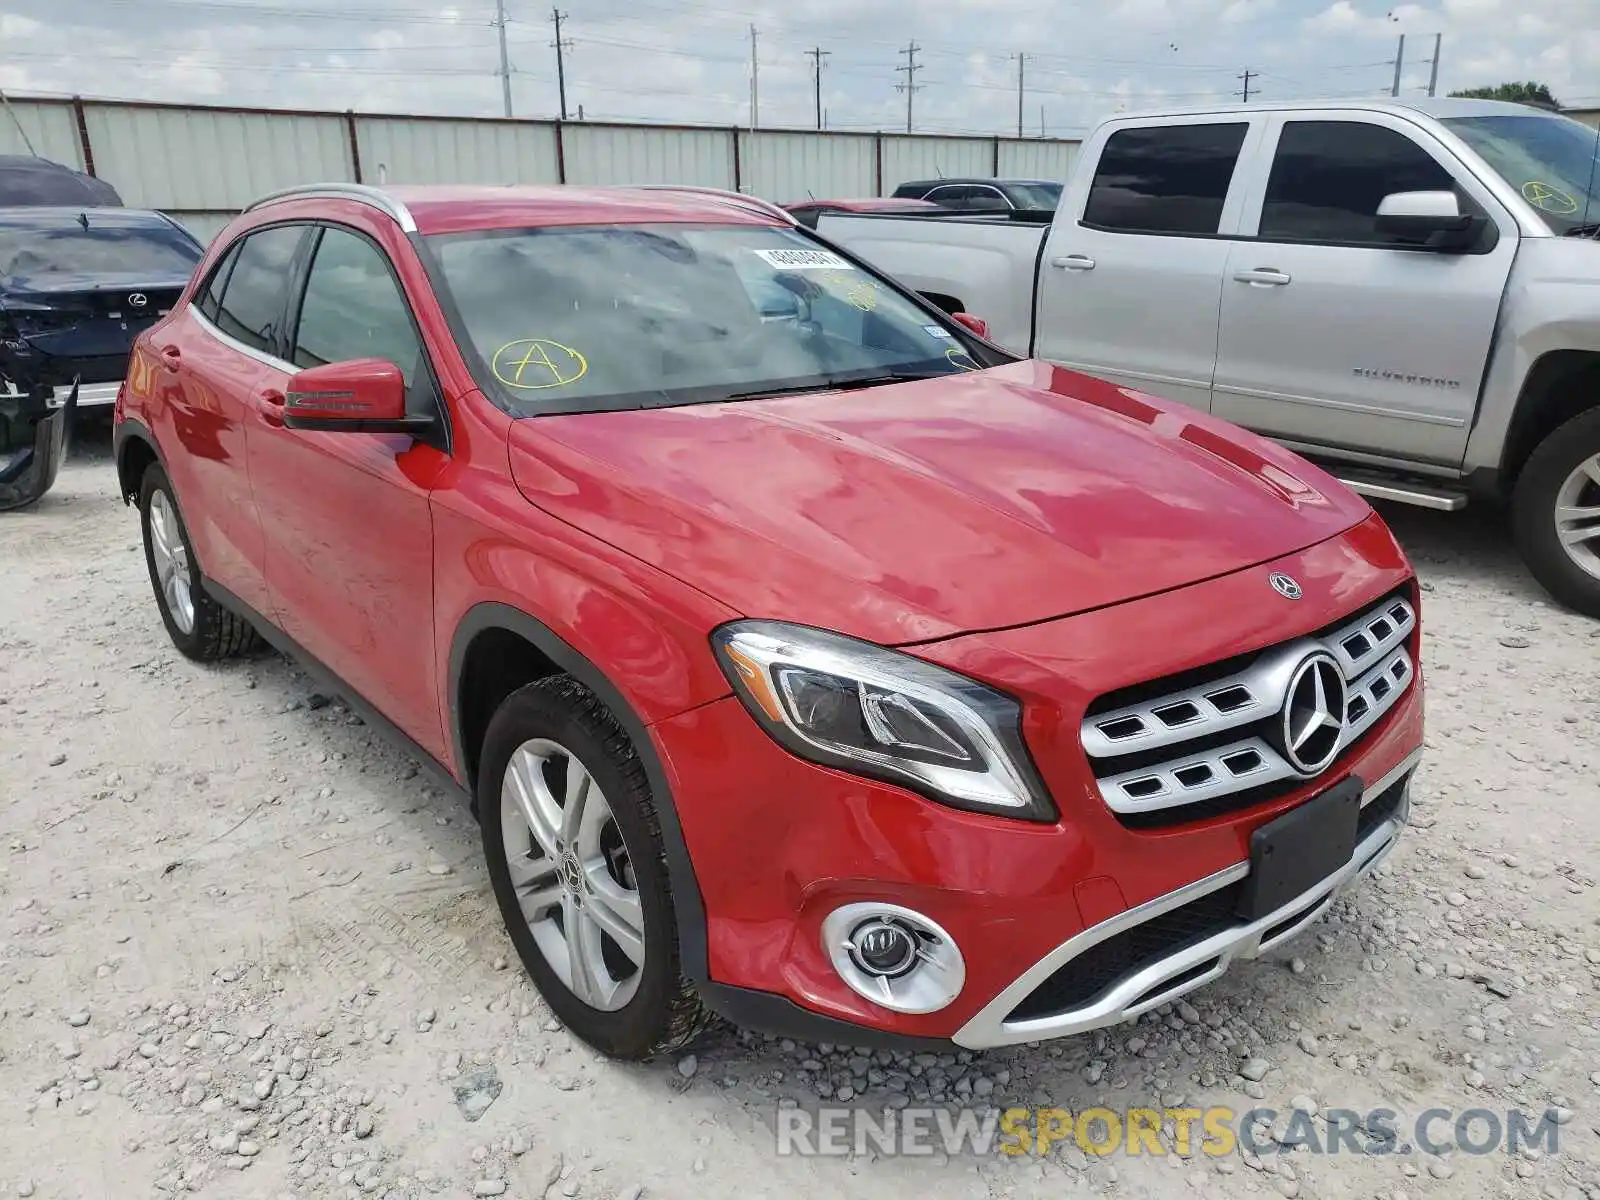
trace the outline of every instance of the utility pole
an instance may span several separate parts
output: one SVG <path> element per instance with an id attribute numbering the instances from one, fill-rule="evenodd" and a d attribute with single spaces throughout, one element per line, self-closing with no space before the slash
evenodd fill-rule
<path id="1" fill-rule="evenodd" d="M 758 74 L 757 29 L 753 23 L 749 26 L 751 55 L 751 79 L 750 90 L 751 112 L 751 128 L 755 129 L 758 125 L 759 98 L 758 81 Z"/>
<path id="2" fill-rule="evenodd" d="M 897 72 L 903 72 L 906 77 L 905 83 L 896 85 L 896 89 L 905 92 L 907 100 L 907 110 L 906 129 L 909 134 L 913 127 L 913 105 L 914 93 L 922 86 L 914 84 L 915 74 L 920 68 L 915 57 L 920 48 L 913 40 L 901 53 L 906 57 L 906 63 L 896 68 Z"/>
<path id="3" fill-rule="evenodd" d="M 567 108 L 564 75 L 564 51 L 571 47 L 571 42 L 563 39 L 561 29 L 563 20 L 568 18 L 568 14 L 563 13 L 557 8 L 553 8 L 552 15 L 555 31 L 555 38 L 552 44 L 556 51 L 560 119 L 564 121 L 567 117 Z"/>
<path id="4" fill-rule="evenodd" d="M 1017 137 L 1022 138 L 1024 131 L 1024 90 L 1025 66 L 1026 54 L 1019 52 L 1016 56 L 1018 64 L 1017 87 Z"/>
<path id="5" fill-rule="evenodd" d="M 510 118 L 513 114 L 512 96 L 507 38 L 507 20 L 504 0 L 496 0 L 496 24 L 498 32 L 500 67 L 499 73 L 502 79 L 504 116 Z"/>
<path id="6" fill-rule="evenodd" d="M 1251 82 L 1253 78 L 1257 77 L 1261 74 L 1247 69 L 1237 77 L 1241 79 L 1243 83 L 1242 93 L 1234 93 L 1242 95 L 1242 102 L 1248 104 L 1251 97 Z"/>
<path id="7" fill-rule="evenodd" d="M 1433 98 L 1436 94 L 1439 61 L 1442 39 L 1442 33 L 1436 33 L 1434 49 L 1430 64 L 1430 77 L 1428 87 L 1428 96 Z"/>
<path id="8" fill-rule="evenodd" d="M 821 131 L 824 126 L 822 103 L 821 78 L 824 58 L 829 56 L 831 52 L 825 51 L 819 46 L 805 52 L 807 56 L 813 57 L 814 63 L 815 107 L 816 115 L 816 128 Z"/>
<path id="9" fill-rule="evenodd" d="M 1405 43 L 1405 34 L 1400 34 L 1398 43 L 1397 54 L 1394 66 L 1394 71 L 1391 95 L 1395 97 L 1399 96 L 1400 92 Z"/>

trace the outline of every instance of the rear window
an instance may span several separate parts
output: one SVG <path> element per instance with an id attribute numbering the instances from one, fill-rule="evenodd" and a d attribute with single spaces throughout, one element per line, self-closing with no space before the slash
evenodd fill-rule
<path id="1" fill-rule="evenodd" d="M 1097 166 L 1083 220 L 1086 225 L 1113 231 L 1177 235 L 1217 234 L 1223 208 L 1248 125 L 1242 122 L 1123 129 L 1110 135 Z"/>
<path id="2" fill-rule="evenodd" d="M 95 226 L 92 221 L 89 227 L 13 229 L 0 230 L 0 273 L 10 277 L 56 274 L 135 274 L 155 276 L 187 276 L 202 257 L 201 249 L 178 230 L 163 226 L 136 227 L 111 225 Z"/>

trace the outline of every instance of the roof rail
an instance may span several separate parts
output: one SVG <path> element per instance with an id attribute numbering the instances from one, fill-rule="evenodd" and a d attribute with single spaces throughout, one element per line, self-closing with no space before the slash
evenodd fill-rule
<path id="1" fill-rule="evenodd" d="M 651 183 L 650 184 L 620 185 L 646 190 L 660 190 L 714 196 L 738 202 L 745 208 L 778 218 L 790 224 L 798 223 L 793 215 L 772 202 L 734 190 L 706 186 Z"/>
<path id="2" fill-rule="evenodd" d="M 275 191 L 262 196 L 250 204 L 245 211 L 250 211 L 275 203 L 298 199 L 311 199 L 316 198 L 352 200 L 380 210 L 395 220 L 405 233 L 417 233 L 417 226 L 408 208 L 383 190 L 365 185 L 345 182 L 324 183 L 300 185 Z"/>

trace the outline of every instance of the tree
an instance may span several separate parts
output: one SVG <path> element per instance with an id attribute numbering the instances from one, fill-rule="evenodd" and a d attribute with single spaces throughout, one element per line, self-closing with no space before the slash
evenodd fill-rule
<path id="1" fill-rule="evenodd" d="M 1523 82 L 1508 82 L 1493 86 L 1480 87 L 1450 92 L 1451 97 L 1489 99 L 1516 102 L 1554 109 L 1562 107 L 1545 84 L 1531 81 Z"/>

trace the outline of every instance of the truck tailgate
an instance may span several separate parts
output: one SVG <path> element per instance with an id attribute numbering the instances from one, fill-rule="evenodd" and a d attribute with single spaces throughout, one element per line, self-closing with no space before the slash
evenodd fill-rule
<path id="1" fill-rule="evenodd" d="M 1039 250 L 1050 226 L 984 216 L 962 217 L 824 213 L 817 227 L 820 235 L 853 253 L 910 288 L 988 321 L 990 339 L 1014 353 L 1025 356 L 1030 352 L 1036 267 Z"/>

